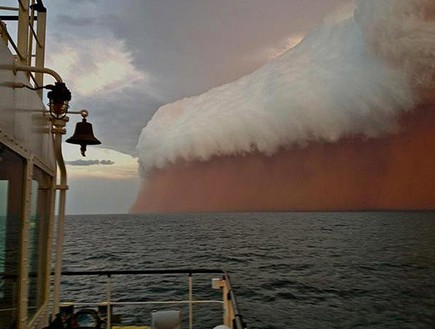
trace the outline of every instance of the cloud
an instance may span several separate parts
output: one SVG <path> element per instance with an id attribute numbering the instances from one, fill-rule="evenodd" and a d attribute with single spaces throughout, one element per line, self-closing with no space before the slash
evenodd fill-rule
<path id="1" fill-rule="evenodd" d="M 104 165 L 110 165 L 114 164 L 114 162 L 110 160 L 100 160 L 99 164 Z"/>
<path id="2" fill-rule="evenodd" d="M 64 162 L 68 165 L 73 166 L 82 166 L 101 165 L 112 165 L 116 163 L 111 160 L 83 160 L 80 159 L 72 161 L 68 161 Z"/>
<path id="3" fill-rule="evenodd" d="M 48 61 L 52 66 L 57 68 L 74 92 L 76 97 L 99 97 L 103 96 L 113 99 L 115 95 L 123 92 L 126 88 L 130 88 L 139 84 L 145 86 L 148 78 L 146 74 L 135 67 L 132 62 L 132 56 L 126 48 L 123 41 L 112 38 L 108 38 L 104 40 L 93 38 L 77 38 L 65 43 L 58 44 L 58 50 L 48 57 Z"/>
<path id="4" fill-rule="evenodd" d="M 302 35 L 328 11 L 338 3 L 349 0 L 324 0 L 298 1 L 276 0 L 266 3 L 262 0 L 236 1 L 229 0 L 217 1 L 187 0 L 138 1 L 128 0 L 120 2 L 115 0 L 77 1 L 58 0 L 47 5 L 50 12 L 48 31 L 47 66 L 60 72 L 73 94 L 71 104 L 74 109 L 85 108 L 89 110 L 94 127 L 105 146 L 135 155 L 135 147 L 141 128 L 161 105 L 174 101 L 179 98 L 199 94 L 215 86 L 232 81 L 252 71 L 286 49 L 286 40 L 290 37 Z"/>
<path id="5" fill-rule="evenodd" d="M 77 17 L 69 15 L 62 14 L 58 16 L 59 17 L 57 18 L 65 24 L 73 26 L 93 26 L 98 18 L 90 16 L 86 17 L 81 16 Z"/>

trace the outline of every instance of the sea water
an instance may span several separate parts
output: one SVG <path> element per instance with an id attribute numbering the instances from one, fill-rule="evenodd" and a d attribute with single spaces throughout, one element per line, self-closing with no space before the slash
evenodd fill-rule
<path id="1" fill-rule="evenodd" d="M 143 270 L 169 268 L 224 268 L 229 272 L 238 300 L 240 310 L 249 328 L 275 329 L 294 328 L 435 328 L 435 212 L 362 212 L 358 213 L 271 213 L 99 215 L 68 216 L 66 220 L 63 270 Z M 176 299 L 175 293 L 185 293 L 186 289 L 159 278 L 150 279 L 131 277 L 113 281 L 112 299 L 120 301 L 135 300 L 149 300 L 159 295 L 161 299 Z M 64 300 L 84 301 L 104 297 L 107 292 L 104 285 L 98 286 L 98 282 L 105 282 L 105 278 L 98 277 L 90 280 L 66 278 L 62 280 L 62 296 Z M 123 311 L 125 322 L 148 321 L 142 313 L 147 311 L 141 306 Z M 221 320 L 210 319 L 194 323 L 196 328 L 211 328 Z M 203 310 L 195 311 L 195 316 Z"/>

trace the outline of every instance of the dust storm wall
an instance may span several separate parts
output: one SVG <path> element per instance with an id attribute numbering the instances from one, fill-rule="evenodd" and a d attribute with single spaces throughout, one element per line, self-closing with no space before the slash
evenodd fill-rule
<path id="1" fill-rule="evenodd" d="M 435 42 L 434 3 L 421 0 L 366 0 L 357 2 L 355 10 L 348 18 L 326 23 L 311 33 L 296 47 L 249 75 L 201 95 L 181 100 L 161 107 L 143 130 L 138 145 L 143 186 L 131 210 L 135 212 L 160 211 L 322 210 L 435 209 L 435 136 L 433 129 L 435 122 L 434 72 L 435 64 Z"/>

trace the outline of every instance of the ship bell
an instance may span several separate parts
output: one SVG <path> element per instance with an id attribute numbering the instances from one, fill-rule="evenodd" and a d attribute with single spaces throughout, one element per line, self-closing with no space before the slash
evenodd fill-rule
<path id="1" fill-rule="evenodd" d="M 71 137 L 66 140 L 67 143 L 76 144 L 82 147 L 80 148 L 82 156 L 86 156 L 85 154 L 87 145 L 97 145 L 102 143 L 94 136 L 93 132 L 92 123 L 87 122 L 86 118 L 82 118 L 82 122 L 77 122 L 74 133 Z"/>

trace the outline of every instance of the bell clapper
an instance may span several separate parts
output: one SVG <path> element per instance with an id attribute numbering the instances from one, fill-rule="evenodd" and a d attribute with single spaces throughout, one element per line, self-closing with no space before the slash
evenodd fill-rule
<path id="1" fill-rule="evenodd" d="M 86 149 L 87 149 L 86 144 L 81 144 L 81 146 L 80 150 L 83 157 L 86 157 L 86 153 L 85 155 Z"/>

